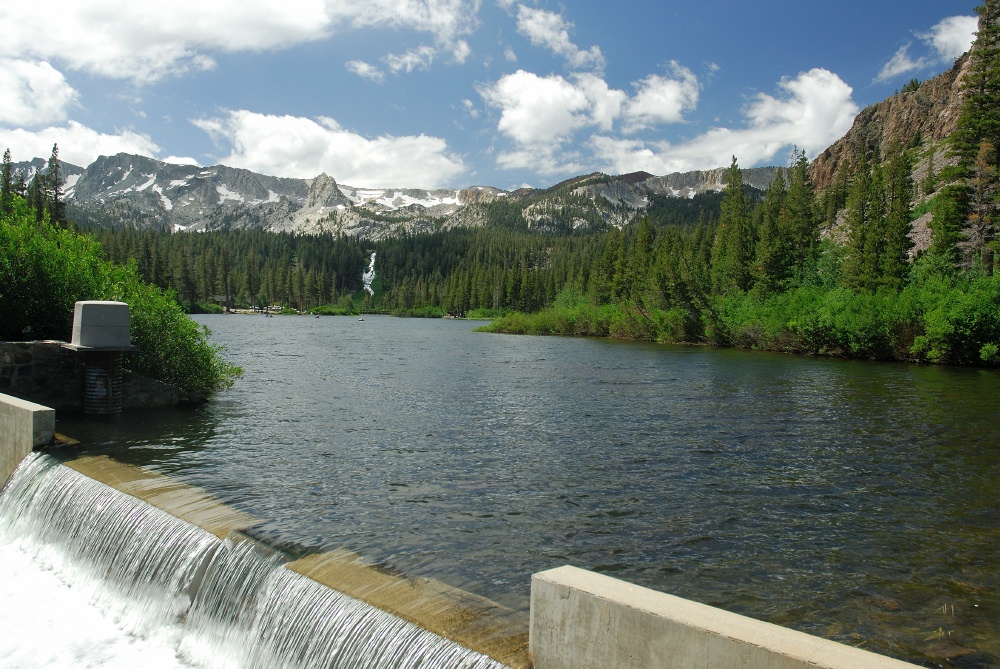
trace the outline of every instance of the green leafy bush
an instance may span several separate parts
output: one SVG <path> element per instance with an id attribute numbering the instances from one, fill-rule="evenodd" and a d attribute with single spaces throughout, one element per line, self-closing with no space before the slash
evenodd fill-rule
<path id="1" fill-rule="evenodd" d="M 209 331 L 187 317 L 173 295 L 141 280 L 134 264 L 122 266 L 105 261 L 99 244 L 91 238 L 53 226 L 46 220 L 37 223 L 21 198 L 15 197 L 11 213 L 0 217 L 0 340 L 49 339 L 70 340 L 75 301 L 84 300 L 120 300 L 130 306 L 130 331 L 132 342 L 141 350 L 127 356 L 127 365 L 133 371 L 179 387 L 193 398 L 201 398 L 231 385 L 242 370 L 222 360 L 219 347 L 208 342 Z"/>

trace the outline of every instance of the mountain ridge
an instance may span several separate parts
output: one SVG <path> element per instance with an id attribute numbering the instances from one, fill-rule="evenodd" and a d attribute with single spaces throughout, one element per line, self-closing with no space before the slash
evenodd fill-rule
<path id="1" fill-rule="evenodd" d="M 166 231 L 258 228 L 304 234 L 338 234 L 376 239 L 394 235 L 482 225 L 488 220 L 485 208 L 499 200 L 518 204 L 529 228 L 578 229 L 598 225 L 623 227 L 635 221 L 659 198 L 692 198 L 700 194 L 725 190 L 726 167 L 660 175 L 641 171 L 618 175 L 595 173 L 576 176 L 544 189 L 522 188 L 510 191 L 485 186 L 451 189 L 382 188 L 349 186 L 324 173 L 310 179 L 275 177 L 223 165 L 205 167 L 171 164 L 140 155 L 122 153 L 100 157 L 85 168 L 61 162 L 68 215 L 85 226 L 151 228 Z M 821 191 L 831 186 L 842 168 L 850 172 L 863 150 L 877 154 L 895 142 L 904 147 L 920 141 L 936 144 L 952 133 L 962 102 L 962 82 L 971 61 L 966 53 L 948 71 L 860 111 L 849 131 L 809 163 L 810 177 L 815 187 Z M 763 192 L 783 169 L 775 166 L 741 169 L 744 184 Z M 28 181 L 47 167 L 43 159 L 14 165 Z M 936 158 L 931 150 L 916 171 L 933 169 Z"/>
<path id="2" fill-rule="evenodd" d="M 530 227 L 550 226 L 551 212 L 573 199 L 589 200 L 593 213 L 574 220 L 574 228 L 593 225 L 595 220 L 619 227 L 629 224 L 645 211 L 654 197 L 691 198 L 702 193 L 724 190 L 726 169 L 722 168 L 656 176 L 643 172 L 616 176 L 597 173 L 575 177 L 545 189 L 524 188 L 511 191 L 485 186 L 454 189 L 374 188 L 343 185 L 325 173 L 310 179 L 273 177 L 223 165 L 204 167 L 166 163 L 145 156 L 123 153 L 100 157 L 85 168 L 62 162 L 63 190 L 69 216 L 85 226 L 147 228 L 169 231 L 257 228 L 306 234 L 343 234 L 376 239 L 392 235 L 485 224 L 485 218 L 476 209 L 500 199 L 525 204 L 525 218 Z M 778 175 L 779 167 L 743 169 L 744 182 L 762 191 Z M 29 180 L 45 169 L 45 161 L 38 158 L 14 166 Z M 541 201 L 549 202 L 547 206 L 530 206 Z"/>

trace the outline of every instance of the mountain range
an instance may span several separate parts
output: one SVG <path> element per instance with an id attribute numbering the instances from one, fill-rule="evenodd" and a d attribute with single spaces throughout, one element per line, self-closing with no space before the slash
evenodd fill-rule
<path id="1" fill-rule="evenodd" d="M 487 207 L 496 202 L 516 203 L 529 227 L 562 229 L 601 225 L 625 226 L 642 216 L 654 202 L 724 190 L 726 168 L 657 176 L 642 172 L 614 176 L 596 173 L 570 179 L 545 190 L 525 188 L 509 191 L 485 186 L 446 190 L 358 187 L 341 184 L 325 173 L 310 179 L 279 178 L 221 165 L 206 167 L 170 164 L 139 155 L 121 154 L 101 157 L 85 168 L 62 162 L 63 188 L 68 217 L 85 226 L 190 231 L 251 228 L 307 234 L 339 234 L 376 239 L 394 235 L 485 224 Z M 849 132 L 811 162 L 810 170 L 814 183 L 821 189 L 831 185 L 839 168 L 853 163 L 860 150 L 888 146 L 893 140 L 907 146 L 915 141 L 938 142 L 952 132 L 961 102 L 961 81 L 969 63 L 965 55 L 947 72 L 862 111 Z M 777 166 L 742 169 L 744 184 L 763 191 L 779 173 Z M 46 164 L 38 158 L 14 165 L 30 181 Z M 916 167 L 916 181 L 930 168 L 931 158 Z"/>

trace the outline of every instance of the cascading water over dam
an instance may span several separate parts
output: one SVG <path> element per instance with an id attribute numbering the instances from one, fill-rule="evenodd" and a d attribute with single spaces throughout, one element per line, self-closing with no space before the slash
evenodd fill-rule
<path id="1" fill-rule="evenodd" d="M 35 453 L 25 460 L 0 494 L 0 549 L 16 550 L 85 596 L 91 605 L 133 640 L 155 640 L 154 644 L 178 666 L 214 668 L 441 668 L 498 669 L 506 665 L 303 575 L 285 555 L 236 532 L 223 538 L 81 473 L 52 457 Z M 35 663 L 0 646 L 0 666 L 45 666 L 56 658 L 71 657 L 73 666 L 103 666 L 115 651 L 102 646 L 87 649 L 83 658 L 78 648 L 40 657 Z M 131 483 L 137 490 L 159 484 L 140 477 Z M 38 644 L 59 644 L 61 634 L 57 631 Z M 177 496 L 177 485 L 164 494 Z"/>

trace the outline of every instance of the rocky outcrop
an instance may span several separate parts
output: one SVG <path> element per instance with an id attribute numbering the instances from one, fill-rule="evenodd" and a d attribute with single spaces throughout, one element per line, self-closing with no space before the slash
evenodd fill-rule
<path id="1" fill-rule="evenodd" d="M 946 138 L 954 129 L 962 104 L 962 81 L 969 66 L 969 58 L 967 54 L 957 60 L 950 70 L 921 84 L 916 90 L 898 94 L 866 108 L 859 113 L 847 134 L 828 148 L 812 162 L 810 169 L 812 181 L 817 188 L 822 190 L 832 184 L 841 165 L 853 165 L 863 148 L 873 153 L 887 148 L 895 142 L 904 147 L 919 139 L 936 142 Z"/>
<path id="2" fill-rule="evenodd" d="M 336 208 L 338 205 L 347 207 L 350 203 L 339 189 L 336 180 L 325 173 L 323 173 L 309 183 L 307 202 L 306 206 L 310 208 L 325 208 L 323 207 Z"/>

